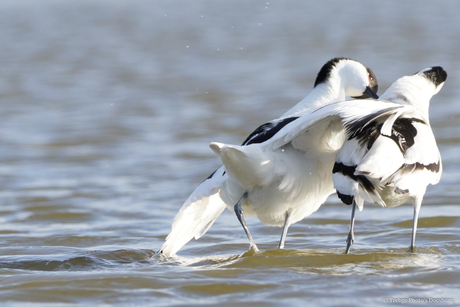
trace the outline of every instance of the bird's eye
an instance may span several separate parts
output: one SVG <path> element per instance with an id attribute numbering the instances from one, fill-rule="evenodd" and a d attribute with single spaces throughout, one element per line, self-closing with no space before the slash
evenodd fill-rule
<path id="1" fill-rule="evenodd" d="M 373 77 L 369 74 L 369 80 L 372 81 L 373 81 Z"/>

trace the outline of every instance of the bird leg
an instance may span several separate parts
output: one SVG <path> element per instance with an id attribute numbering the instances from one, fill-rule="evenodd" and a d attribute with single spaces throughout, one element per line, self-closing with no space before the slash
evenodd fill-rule
<path id="1" fill-rule="evenodd" d="M 243 228 L 249 240 L 250 244 L 250 249 L 252 248 L 254 251 L 259 252 L 259 250 L 253 239 L 251 234 L 246 224 L 243 214 L 244 213 L 241 207 L 242 204 L 247 197 L 249 193 L 245 192 L 240 199 L 236 204 L 234 208 L 235 213 Z"/>
<path id="2" fill-rule="evenodd" d="M 413 202 L 414 210 L 413 219 L 412 236 L 410 248 L 408 251 L 409 252 L 414 252 L 414 248 L 416 233 L 418 221 L 418 217 L 421 206 L 421 199 L 419 200 L 418 198 L 414 198 Z"/>
<path id="3" fill-rule="evenodd" d="M 354 229 L 355 215 L 356 203 L 353 199 L 352 210 L 351 219 L 350 228 L 347 240 L 347 244 L 345 253 L 348 254 L 350 249 L 354 242 Z"/>
<path id="4" fill-rule="evenodd" d="M 285 222 L 284 224 L 282 233 L 280 241 L 278 247 L 278 249 L 284 249 L 285 241 L 287 234 L 288 229 L 290 225 L 289 223 L 290 219 L 290 215 L 289 212 L 286 212 Z"/>

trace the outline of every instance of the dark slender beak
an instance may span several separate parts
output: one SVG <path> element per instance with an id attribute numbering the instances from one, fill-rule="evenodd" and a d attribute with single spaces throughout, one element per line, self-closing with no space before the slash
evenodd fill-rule
<path id="1" fill-rule="evenodd" d="M 361 96 L 353 97 L 352 98 L 358 99 L 362 99 L 371 98 L 378 99 L 379 97 L 371 87 L 367 86 L 365 90 Z M 373 87 L 376 88 L 376 87 L 377 86 Z"/>
<path id="2" fill-rule="evenodd" d="M 372 89 L 368 86 L 364 92 L 364 94 L 371 98 L 378 99 L 379 97 L 374 91 L 373 89 Z"/>

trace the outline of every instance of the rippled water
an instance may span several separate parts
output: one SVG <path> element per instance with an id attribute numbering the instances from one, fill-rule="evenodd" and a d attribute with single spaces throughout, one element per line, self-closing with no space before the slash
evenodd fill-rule
<path id="1" fill-rule="evenodd" d="M 0 300 L 1 304 L 76 305 L 103 304 L 173 306 L 207 305 L 286 306 L 343 306 L 400 304 L 419 305 L 431 298 L 439 305 L 459 304 L 460 262 L 459 120 L 460 34 L 459 3 L 452 1 L 319 2 L 285 1 L 25 1 L 0 2 Z M 192 190 L 220 164 L 208 146 L 211 140 L 239 144 L 256 126 L 285 112 L 311 90 L 317 71 L 328 59 L 338 56 L 352 57 L 371 67 L 378 77 L 382 93 L 395 79 L 433 65 L 442 65 L 450 75 L 443 89 L 432 101 L 431 120 L 443 156 L 444 172 L 440 184 L 429 188 L 420 214 L 416 254 L 405 253 L 410 243 L 412 205 L 389 209 L 369 205 L 357 213 L 356 242 L 350 255 L 343 255 L 351 208 L 341 205 L 334 196 L 315 214 L 290 228 L 285 250 L 276 250 L 280 229 L 263 225 L 254 218 L 247 221 L 263 253 L 256 255 L 247 252 L 248 242 L 234 214 L 226 210 L 204 237 L 185 246 L 177 258 L 167 259 L 155 254 L 168 234 L 173 217 Z"/>

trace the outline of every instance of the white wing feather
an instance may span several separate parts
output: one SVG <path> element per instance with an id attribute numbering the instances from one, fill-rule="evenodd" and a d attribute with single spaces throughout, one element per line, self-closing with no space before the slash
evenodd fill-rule
<path id="1" fill-rule="evenodd" d="M 222 167 L 215 172 L 211 178 L 207 179 L 198 186 L 185 202 L 175 217 L 172 225 L 172 229 L 165 241 L 160 250 L 164 255 L 169 256 L 176 254 L 183 246 L 193 238 L 198 239 L 209 229 L 217 218 L 223 211 L 226 207 L 219 194 L 222 183 L 227 177 L 224 173 L 225 169 Z"/>
<path id="2" fill-rule="evenodd" d="M 380 115 L 381 116 L 403 107 L 402 105 L 396 103 L 385 101 L 366 99 L 368 100 L 357 100 L 345 101 L 331 104 L 321 108 L 310 114 L 303 116 L 287 125 L 278 132 L 271 140 L 267 142 L 267 147 L 273 150 L 281 147 L 290 142 L 298 142 L 294 139 L 302 138 L 302 134 L 312 130 L 321 125 L 324 126 L 330 126 L 337 123 L 348 122 L 361 119 L 364 117 L 382 110 L 386 110 L 387 112 Z M 338 148 L 342 145 L 341 144 L 337 144 Z"/>

